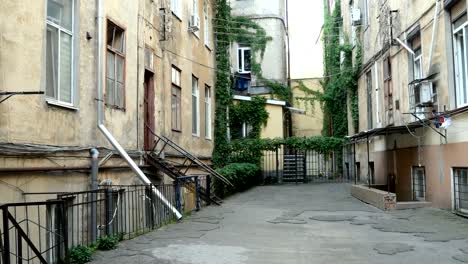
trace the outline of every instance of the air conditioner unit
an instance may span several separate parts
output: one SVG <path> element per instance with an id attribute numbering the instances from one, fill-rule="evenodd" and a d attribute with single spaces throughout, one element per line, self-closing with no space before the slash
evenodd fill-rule
<path id="1" fill-rule="evenodd" d="M 432 102 L 433 85 L 432 82 L 426 81 L 427 82 L 422 82 L 420 88 L 421 89 L 420 92 L 421 96 L 420 98 L 422 104 Z"/>
<path id="2" fill-rule="evenodd" d="M 200 30 L 200 17 L 196 15 L 192 15 L 190 19 L 189 25 L 189 29 L 191 32 L 195 32 Z"/>
<path id="3" fill-rule="evenodd" d="M 361 25 L 362 22 L 361 17 L 361 10 L 358 8 L 353 8 L 351 14 L 352 25 L 355 26 Z"/>

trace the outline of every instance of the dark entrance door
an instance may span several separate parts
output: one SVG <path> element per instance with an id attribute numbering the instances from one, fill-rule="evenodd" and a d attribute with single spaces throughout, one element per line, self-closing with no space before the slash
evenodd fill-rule
<path id="1" fill-rule="evenodd" d="M 154 79 L 154 75 L 152 72 L 145 70 L 144 89 L 144 150 L 151 150 L 153 146 L 154 136 L 150 131 L 155 131 L 155 121 L 154 112 L 155 106 Z"/>

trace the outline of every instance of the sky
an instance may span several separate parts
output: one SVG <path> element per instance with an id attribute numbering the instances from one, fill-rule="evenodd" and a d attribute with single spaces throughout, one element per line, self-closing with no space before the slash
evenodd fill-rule
<path id="1" fill-rule="evenodd" d="M 323 24 L 323 0 L 289 0 L 289 16 L 290 34 L 291 78 L 296 79 L 313 78 L 322 77 L 323 73 L 323 55 L 322 44 L 320 36 L 321 28 Z"/>

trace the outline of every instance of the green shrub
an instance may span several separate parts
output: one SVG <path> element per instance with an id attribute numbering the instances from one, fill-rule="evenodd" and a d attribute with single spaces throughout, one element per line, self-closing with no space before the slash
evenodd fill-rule
<path id="1" fill-rule="evenodd" d="M 74 247 L 69 250 L 71 264 L 81 264 L 86 263 L 91 261 L 91 257 L 93 253 L 94 250 L 90 247 L 84 246 L 79 245 Z"/>
<path id="2" fill-rule="evenodd" d="M 260 177 L 261 172 L 260 167 L 255 164 L 247 163 L 232 163 L 216 171 L 227 178 L 234 186 L 222 188 L 222 185 L 216 186 L 216 191 L 219 196 L 223 197 L 227 195 L 232 194 L 236 192 L 243 191 L 256 185 L 259 183 Z"/>
<path id="3" fill-rule="evenodd" d="M 97 239 L 96 245 L 97 249 L 102 250 L 111 250 L 116 248 L 119 241 L 120 236 L 116 235 L 117 236 L 104 236 Z"/>

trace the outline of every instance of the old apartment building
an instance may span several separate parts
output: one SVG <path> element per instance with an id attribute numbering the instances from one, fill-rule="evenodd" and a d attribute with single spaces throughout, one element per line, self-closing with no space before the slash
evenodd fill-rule
<path id="1" fill-rule="evenodd" d="M 99 170 L 98 181 L 110 180 L 114 184 L 138 184 L 142 183 L 113 146 L 97 124 L 101 124 L 151 180 L 157 182 L 162 180 L 156 169 L 145 162 L 144 151 L 153 149 L 155 135 L 167 137 L 206 162 L 210 158 L 212 149 L 214 110 L 214 47 L 212 21 L 214 10 L 213 1 L 203 0 L 186 1 L 182 0 L 143 0 L 123 2 L 119 1 L 38 0 L 16 1 L 9 0 L 0 2 L 0 92 L 42 92 L 43 94 L 17 94 L 5 100 L 7 95 L 0 96 L 0 197 L 3 202 L 27 201 L 26 192 L 59 192 L 86 190 L 90 184 L 91 148 L 99 150 Z M 166 158 L 177 157 L 174 152 L 163 153 Z M 98 2 L 102 2 L 102 14 L 98 12 Z M 102 21 L 102 36 L 99 35 L 99 21 Z M 98 94 L 102 87 L 103 98 Z"/>
<path id="2" fill-rule="evenodd" d="M 267 36 L 272 38 L 266 45 L 263 56 L 254 50 L 249 43 L 242 43 L 235 41 L 231 44 L 230 56 L 231 66 L 231 74 L 233 77 L 233 86 L 234 102 L 245 101 L 251 100 L 251 96 L 262 96 L 270 99 L 271 90 L 263 79 L 271 81 L 287 84 L 289 79 L 288 38 L 287 5 L 287 1 L 281 0 L 272 1 L 256 0 L 249 1 L 229 1 L 232 9 L 230 13 L 234 16 L 246 17 L 258 25 L 265 30 Z M 283 138 L 288 135 L 285 111 L 287 112 L 288 102 L 277 100 L 268 100 L 266 106 L 269 116 L 267 125 L 262 128 L 261 138 Z M 263 76 L 259 76 L 253 71 L 252 66 L 254 60 L 258 62 Z M 243 137 L 247 137 L 249 133 L 249 125 L 245 124 L 241 129 L 241 133 L 237 133 Z M 245 24 L 233 22 L 234 27 L 243 28 Z M 222 30 L 217 29 L 215 34 L 223 34 Z"/>
<path id="3" fill-rule="evenodd" d="M 359 118 L 358 127 L 354 127 L 350 117 L 349 125 L 350 151 L 345 164 L 349 174 L 353 175 L 357 182 L 378 186 L 396 194 L 397 201 L 426 201 L 439 208 L 455 209 L 459 212 L 466 212 L 468 205 L 465 197 L 468 185 L 468 161 L 466 157 L 468 153 L 468 100 L 466 36 L 467 22 L 467 2 L 463 0 L 457 1 L 428 1 L 424 0 L 408 1 L 388 1 L 353 0 L 341 1 L 343 36 L 347 35 L 356 55 L 359 44 L 362 48 L 362 64 L 358 86 Z M 351 111 L 350 100 L 347 109 Z"/>

